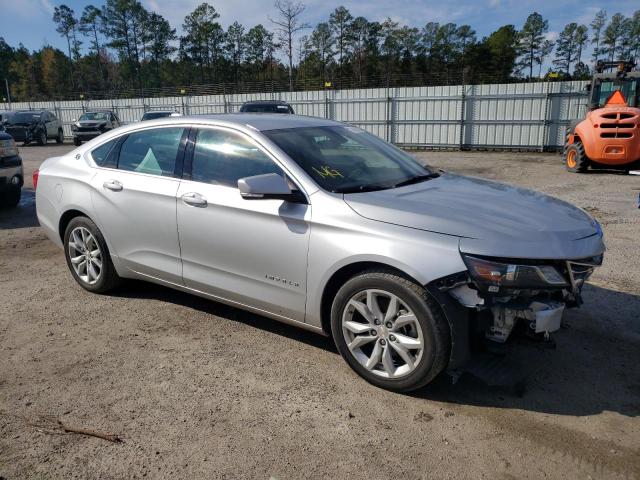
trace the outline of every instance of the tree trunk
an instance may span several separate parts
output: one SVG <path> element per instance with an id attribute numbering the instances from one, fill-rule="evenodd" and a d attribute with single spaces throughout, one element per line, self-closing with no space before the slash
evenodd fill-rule
<path id="1" fill-rule="evenodd" d="M 288 49 L 289 71 L 289 82 L 290 92 L 293 92 L 293 75 L 292 71 L 293 61 L 292 34 L 291 30 L 289 30 L 288 35 Z"/>
<path id="2" fill-rule="evenodd" d="M 71 89 L 75 91 L 74 73 L 74 69 L 71 50 L 71 43 L 69 35 L 67 33 L 66 37 L 68 45 L 68 49 L 70 65 L 70 69 Z"/>

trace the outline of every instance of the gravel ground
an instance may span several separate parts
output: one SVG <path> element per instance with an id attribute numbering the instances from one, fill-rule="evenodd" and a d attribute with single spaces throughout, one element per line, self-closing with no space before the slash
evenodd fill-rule
<path id="1" fill-rule="evenodd" d="M 0 478 L 307 478 L 489 478 L 640 478 L 640 212 L 636 207 L 640 178 L 607 172 L 575 175 L 564 172 L 557 154 L 434 152 L 417 154 L 432 165 L 467 174 L 496 179 L 545 191 L 587 209 L 603 223 L 608 249 L 606 259 L 585 290 L 585 306 L 566 313 L 566 326 L 555 335 L 557 350 L 524 343 L 515 355 L 530 377 L 523 398 L 464 377 L 454 386 L 445 378 L 411 395 L 394 394 L 372 387 L 352 373 L 327 339 L 248 313 L 157 286 L 135 282 L 107 297 L 84 292 L 70 277 L 61 252 L 47 240 L 37 224 L 30 174 L 46 158 L 72 149 L 71 145 L 21 148 L 28 178 L 20 208 L 0 214 Z M 67 426 L 117 434 L 125 441 L 119 444 L 83 435 L 59 432 L 57 419 Z"/>

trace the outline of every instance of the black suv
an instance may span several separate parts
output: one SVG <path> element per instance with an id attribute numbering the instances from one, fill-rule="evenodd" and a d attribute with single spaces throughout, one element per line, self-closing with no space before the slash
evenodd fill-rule
<path id="1" fill-rule="evenodd" d="M 45 145 L 48 139 L 55 139 L 57 143 L 63 143 L 64 137 L 62 123 L 52 112 L 45 110 L 28 110 L 12 112 L 3 117 L 3 126 L 5 131 L 12 136 L 15 141 L 22 142 L 26 145 L 34 141 L 41 145 Z"/>
<path id="2" fill-rule="evenodd" d="M 109 110 L 94 110 L 83 113 L 78 120 L 73 123 L 71 127 L 73 135 L 73 143 L 77 146 L 81 145 L 83 141 L 87 141 L 95 138 L 105 132 L 118 127 L 122 124 L 116 114 Z"/>
<path id="3" fill-rule="evenodd" d="M 293 108 L 286 102 L 278 100 L 258 100 L 256 101 L 249 101 L 244 103 L 240 108 L 240 112 L 247 113 L 271 113 L 294 114 Z"/>

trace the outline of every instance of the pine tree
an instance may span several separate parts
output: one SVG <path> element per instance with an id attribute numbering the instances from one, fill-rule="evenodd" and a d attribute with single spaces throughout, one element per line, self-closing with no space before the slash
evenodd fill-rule
<path id="1" fill-rule="evenodd" d="M 529 69 L 528 79 L 533 77 L 533 68 L 536 63 L 541 65 L 545 57 L 550 51 L 549 47 L 554 45 L 545 39 L 545 35 L 548 31 L 548 21 L 544 19 L 539 13 L 535 12 L 528 16 L 522 29 L 519 33 L 519 55 L 521 59 L 518 65 L 520 70 Z"/>
<path id="2" fill-rule="evenodd" d="M 603 29 L 606 24 L 607 14 L 605 10 L 601 10 L 596 13 L 593 21 L 591 22 L 590 26 L 593 32 L 591 43 L 595 45 L 593 51 L 592 56 L 594 63 L 597 63 L 601 54 L 603 53 L 602 48 L 602 41 Z"/>

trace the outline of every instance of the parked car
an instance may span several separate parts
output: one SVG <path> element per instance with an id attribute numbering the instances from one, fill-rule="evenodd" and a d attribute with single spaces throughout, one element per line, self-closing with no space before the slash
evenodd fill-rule
<path id="1" fill-rule="evenodd" d="M 19 154 L 18 149 L 14 140 L 9 134 L 0 131 L 0 206 L 5 207 L 15 207 L 19 203 L 21 196 L 21 190 L 24 178 L 22 160 Z"/>
<path id="2" fill-rule="evenodd" d="M 143 279 L 236 306 L 332 337 L 338 350 L 353 370 L 373 384 L 396 391 L 409 391 L 426 384 L 442 371 L 459 371 L 478 349 L 501 345 L 521 330 L 530 336 L 544 337 L 559 329 L 564 309 L 580 304 L 582 285 L 602 259 L 605 248 L 601 227 L 589 214 L 561 200 L 529 190 L 439 171 L 419 164 L 412 156 L 360 129 L 333 121 L 302 116 L 234 114 L 230 115 L 166 118 L 153 124 L 135 124 L 107 134 L 62 157 L 49 159 L 40 167 L 36 193 L 37 216 L 44 231 L 63 251 L 72 276 L 84 289 L 101 294 L 115 288 L 122 278 Z"/>
<path id="3" fill-rule="evenodd" d="M 290 114 L 294 114 L 293 108 L 286 102 L 278 100 L 258 100 L 256 101 L 250 101 L 243 103 L 240 109 L 240 113 L 269 113 Z"/>
<path id="4" fill-rule="evenodd" d="M 74 145 L 79 146 L 84 141 L 90 140 L 99 136 L 108 131 L 119 127 L 121 123 L 117 115 L 111 111 L 107 110 L 95 110 L 83 113 L 78 120 L 73 123 L 71 127 Z"/>
<path id="5" fill-rule="evenodd" d="M 45 145 L 48 139 L 55 139 L 57 143 L 63 143 L 64 137 L 62 123 L 53 113 L 47 110 L 26 110 L 9 113 L 4 121 L 4 130 L 12 136 L 15 141 L 22 142 L 26 145 L 34 141 L 41 145 Z"/>
<path id="6" fill-rule="evenodd" d="M 141 121 L 151 120 L 156 119 L 167 117 L 174 117 L 181 116 L 181 114 L 177 112 L 173 111 L 164 111 L 154 110 L 152 111 L 148 111 L 143 114 Z"/>

